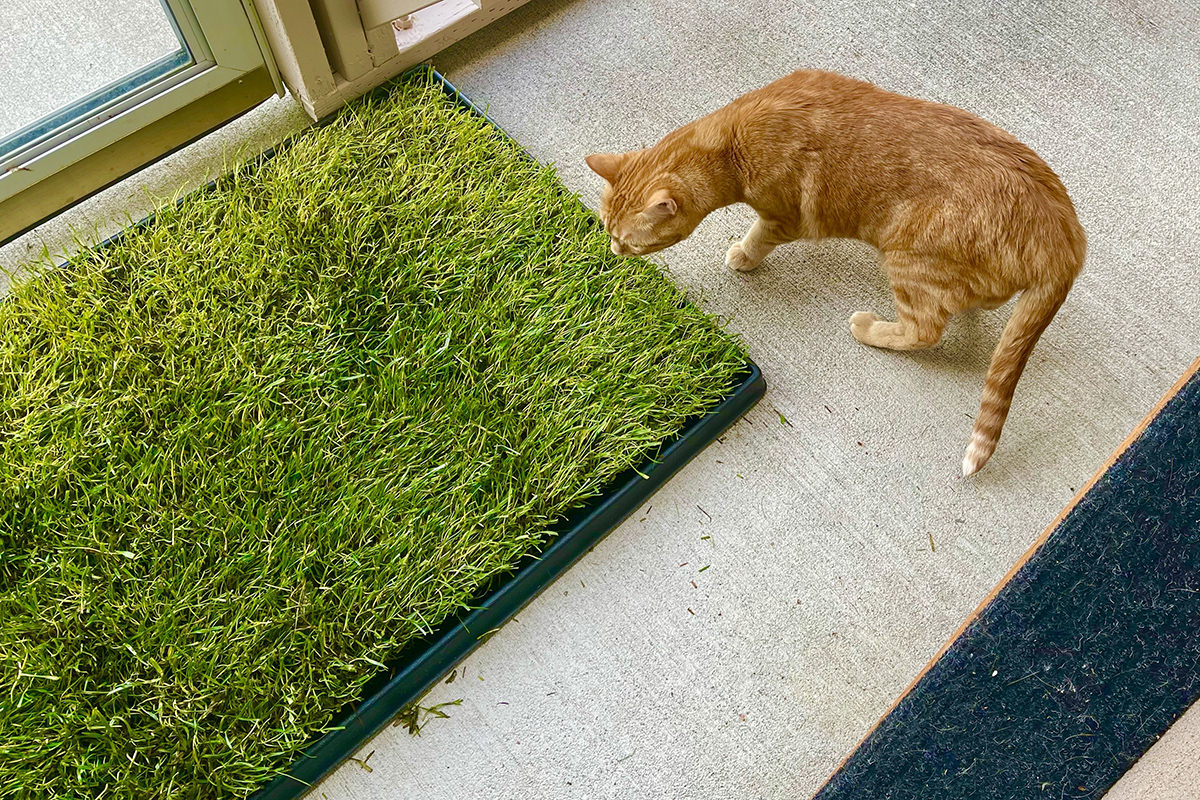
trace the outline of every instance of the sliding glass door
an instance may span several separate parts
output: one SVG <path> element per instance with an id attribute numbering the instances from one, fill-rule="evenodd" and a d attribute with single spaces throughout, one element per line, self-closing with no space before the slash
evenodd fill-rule
<path id="1" fill-rule="evenodd" d="M 0 242 L 8 239 L 149 162 L 238 115 L 270 95 L 276 86 L 268 70 L 253 11 L 239 0 L 103 0 L 80 3 L 69 0 L 2 0 L 4 35 L 0 35 Z"/>

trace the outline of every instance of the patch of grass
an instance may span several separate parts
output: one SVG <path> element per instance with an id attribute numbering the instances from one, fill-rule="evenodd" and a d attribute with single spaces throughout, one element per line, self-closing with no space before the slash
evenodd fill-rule
<path id="1" fill-rule="evenodd" d="M 448 719 L 449 715 L 441 709 L 451 706 L 459 706 L 462 702 L 462 698 L 441 703 L 429 707 L 423 706 L 418 703 L 414 703 L 401 711 L 393 722 L 393 727 L 403 725 L 411 735 L 419 736 L 424 726 L 429 722 L 430 718 Z"/>
<path id="2" fill-rule="evenodd" d="M 650 264 L 609 255 L 605 235 L 547 169 L 420 79 L 354 105 L 325 127 L 306 132 L 271 160 L 159 214 L 151 225 L 18 286 L 0 306 L 0 797 L 190 798 L 246 795 L 277 774 L 385 662 L 410 641 L 463 607 L 480 585 L 544 543 L 558 520 L 724 394 L 745 358 L 737 346 Z"/>

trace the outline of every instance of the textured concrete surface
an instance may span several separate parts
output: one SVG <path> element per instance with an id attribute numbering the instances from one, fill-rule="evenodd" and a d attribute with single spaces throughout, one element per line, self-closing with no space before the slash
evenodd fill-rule
<path id="1" fill-rule="evenodd" d="M 1106 800 L 1195 800 L 1200 794 L 1200 705 L 1196 705 L 1177 721 L 1168 734 L 1151 748 L 1106 795 Z"/>
<path id="2" fill-rule="evenodd" d="M 1 0 L 0 9 L 0 138 L 180 48 L 180 43 L 158 0 L 105 0 L 95 3 L 82 3 L 69 0 Z"/>
<path id="3" fill-rule="evenodd" d="M 364 749 L 372 773 L 348 762 L 314 796 L 330 798 L 792 798 L 809 796 L 1063 505 L 1200 351 L 1200 234 L 1196 110 L 1200 105 L 1197 11 L 1161 3 L 910 4 L 593 0 L 535 2 L 434 60 L 538 158 L 556 162 L 566 183 L 594 205 L 600 185 L 582 163 L 590 151 L 636 147 L 798 66 L 823 67 L 870 79 L 892 89 L 963 106 L 1004 126 L 1035 148 L 1058 170 L 1074 198 L 1092 246 L 1087 271 L 1031 360 L 997 455 L 975 481 L 955 479 L 988 358 L 1009 309 L 954 321 L 941 348 L 913 356 L 864 349 L 849 337 L 846 320 L 857 309 L 892 310 L 871 252 L 851 243 L 797 244 L 777 250 L 757 272 L 742 277 L 724 270 L 721 255 L 752 219 L 745 208 L 719 213 L 663 258 L 673 275 L 742 334 L 772 386 L 762 405 L 566 576 L 472 657 L 453 684 L 437 687 L 427 702 L 463 701 L 417 738 L 391 728 Z"/>
<path id="4" fill-rule="evenodd" d="M 742 336 L 772 384 L 764 403 L 472 657 L 426 703 L 463 700 L 417 738 L 391 728 L 360 752 L 372 771 L 350 761 L 311 795 L 336 800 L 422 798 L 796 798 L 810 795 L 983 596 L 1200 351 L 1200 199 L 1195 111 L 1200 105 L 1200 13 L 1181 2 L 1017 3 L 984 8 L 970 3 L 718 3 L 711 0 L 538 0 L 438 58 L 437 63 L 537 157 L 557 162 L 564 181 L 594 205 L 600 185 L 582 163 L 586 153 L 648 144 L 672 128 L 798 66 L 824 67 L 873 80 L 891 89 L 960 105 L 1003 125 L 1037 149 L 1064 178 L 1091 239 L 1088 269 L 1031 360 L 998 452 L 986 469 L 968 483 L 955 478 L 987 363 L 1008 310 L 974 314 L 952 323 L 942 347 L 916 356 L 869 350 L 850 339 L 846 320 L 857 309 L 891 312 L 887 289 L 868 249 L 845 242 L 787 245 L 750 276 L 725 271 L 722 254 L 752 219 L 746 208 L 718 213 L 662 258 L 674 277 Z M 192 187 L 220 169 L 222 153 L 259 148 L 305 122 L 292 102 L 276 101 L 0 251 L 1 266 L 109 233 L 182 185 Z M 1127 797 L 1169 797 L 1155 779 L 1199 782 L 1186 768 L 1188 738 L 1167 758 L 1178 727 L 1120 785 Z"/>

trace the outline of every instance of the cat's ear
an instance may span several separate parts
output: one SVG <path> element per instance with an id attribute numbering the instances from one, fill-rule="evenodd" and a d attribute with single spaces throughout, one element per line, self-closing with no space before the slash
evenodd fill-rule
<path id="1" fill-rule="evenodd" d="M 651 196 L 642 214 L 649 222 L 658 222 L 673 216 L 678 210 L 678 204 L 668 189 L 659 189 Z"/>
<path id="2" fill-rule="evenodd" d="M 623 158 L 622 154 L 603 153 L 588 155 L 585 160 L 588 166 L 597 174 L 610 184 L 614 182 L 617 173 L 620 167 Z"/>

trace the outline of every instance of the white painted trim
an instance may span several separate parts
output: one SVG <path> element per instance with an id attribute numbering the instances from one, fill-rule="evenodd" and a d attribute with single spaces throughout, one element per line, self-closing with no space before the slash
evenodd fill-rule
<path id="1" fill-rule="evenodd" d="M 309 98 L 322 96 L 335 90 L 333 72 L 323 44 L 309 3 L 302 0 L 253 0 L 275 59 L 285 83 L 293 95 L 311 115 Z"/>
<path id="2" fill-rule="evenodd" d="M 324 43 L 328 60 L 333 69 L 345 79 L 353 79 L 367 73 L 375 66 L 370 54 L 363 24 L 355 4 L 346 0 L 317 0 L 309 4 Z"/>
<path id="3" fill-rule="evenodd" d="M 395 32 L 390 23 L 367 29 L 366 34 L 373 63 L 375 67 L 381 66 L 397 56 L 398 50 Z"/>
<path id="4" fill-rule="evenodd" d="M 370 28 L 388 24 L 397 19 L 438 3 L 438 0 L 357 0 L 359 11 L 365 27 Z"/>
<path id="5" fill-rule="evenodd" d="M 427 60 L 437 53 L 528 2 L 530 0 L 490 0 L 481 8 L 469 0 L 442 0 L 412 15 L 413 25 L 411 29 L 395 32 L 399 51 L 396 57 L 382 66 L 353 81 L 338 81 L 333 92 L 322 97 L 308 98 L 302 101 L 308 113 L 318 120 L 352 99 L 397 76 L 405 70 Z"/>
<path id="6" fill-rule="evenodd" d="M 410 15 L 411 27 L 396 32 L 397 45 L 401 53 L 421 45 L 425 41 L 437 39 L 444 34 L 445 30 L 457 23 L 473 15 L 481 13 L 480 5 L 472 0 L 442 0 Z"/>
<path id="7" fill-rule="evenodd" d="M 333 66 L 338 60 L 326 51 L 328 44 L 321 42 L 311 4 L 350 3 L 356 0 L 255 0 L 288 88 L 313 119 L 325 116 L 350 100 L 372 89 L 522 5 L 529 0 L 449 0 L 378 0 L 357 0 L 373 68 L 350 78 Z M 412 28 L 393 32 L 390 25 L 370 25 L 378 19 L 388 22 L 404 15 L 405 4 L 421 9 L 411 14 Z"/>

